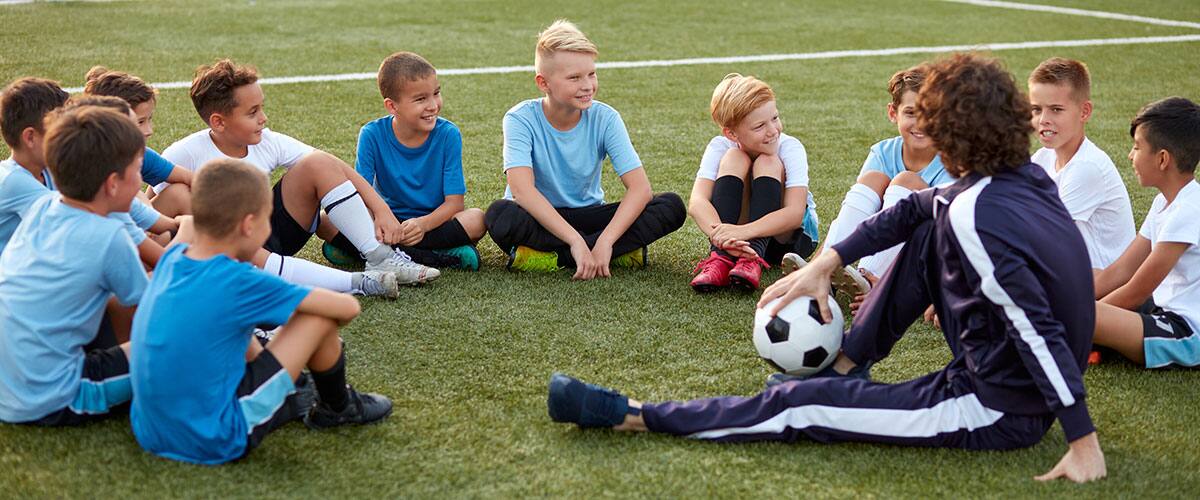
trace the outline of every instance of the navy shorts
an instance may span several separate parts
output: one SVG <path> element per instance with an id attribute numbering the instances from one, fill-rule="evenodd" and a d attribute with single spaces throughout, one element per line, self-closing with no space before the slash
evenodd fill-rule
<path id="1" fill-rule="evenodd" d="M 284 204 L 281 186 L 283 180 L 282 178 L 274 184 L 272 191 L 273 199 L 273 208 L 270 220 L 271 234 L 263 247 L 273 253 L 285 256 L 293 256 L 305 246 L 315 231 L 318 219 L 315 219 L 310 227 L 306 228 L 294 219 L 288 212 Z"/>
<path id="2" fill-rule="evenodd" d="M 120 415 L 128 413 L 132 392 L 128 360 L 124 352 L 119 346 L 92 351 L 86 355 L 81 376 L 81 383 L 75 399 L 66 407 L 29 423 L 33 425 L 46 426 L 76 426 L 104 419 L 114 414 Z"/>
<path id="3" fill-rule="evenodd" d="M 294 416 L 287 411 L 287 397 L 295 391 L 294 382 L 286 369 L 282 366 L 271 352 L 264 349 L 254 360 L 246 363 L 244 375 L 239 384 L 236 393 L 239 405 L 247 424 L 249 431 L 246 453 L 258 446 L 266 435 L 290 421 Z"/>
<path id="4" fill-rule="evenodd" d="M 1138 313 L 1142 316 L 1143 326 L 1143 343 L 1146 368 L 1160 368 L 1173 365 L 1187 367 L 1200 366 L 1200 338 L 1185 319 L 1177 314 L 1157 306 L 1150 299 L 1138 309 Z"/>

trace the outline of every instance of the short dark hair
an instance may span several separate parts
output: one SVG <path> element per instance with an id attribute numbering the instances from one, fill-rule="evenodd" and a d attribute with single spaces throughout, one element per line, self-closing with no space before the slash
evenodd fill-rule
<path id="1" fill-rule="evenodd" d="M 0 92 L 0 131 L 6 144 L 11 148 L 19 148 L 21 131 L 31 127 L 40 132 L 44 132 L 43 122 L 46 115 L 51 111 L 62 106 L 69 99 L 69 94 L 62 89 L 57 82 L 41 78 L 25 77 L 12 82 Z"/>
<path id="2" fill-rule="evenodd" d="M 67 103 L 59 112 L 64 112 L 73 109 L 86 106 L 96 106 L 114 110 L 124 115 L 128 115 L 133 112 L 131 106 L 124 100 L 120 98 L 112 96 L 101 96 L 87 96 L 79 98 L 72 98 Z"/>
<path id="3" fill-rule="evenodd" d="M 1028 99 L 1018 88 L 1013 77 L 996 59 L 972 53 L 959 53 L 931 64 L 925 81 L 918 94 L 917 107 L 918 123 L 941 153 L 948 169 L 958 176 L 972 170 L 988 176 L 1017 168 L 1029 162 L 1030 134 L 1034 131 L 1029 118 L 1032 113 Z"/>
<path id="4" fill-rule="evenodd" d="M 1143 131 L 1143 135 L 1150 146 L 1158 150 L 1167 150 L 1176 162 L 1176 168 L 1182 173 L 1194 173 L 1200 158 L 1200 106 L 1188 99 L 1181 97 L 1170 97 L 1145 105 L 1131 121 L 1130 132 L 1131 138 L 1140 127 Z"/>
<path id="5" fill-rule="evenodd" d="M 142 79 L 125 72 L 110 70 L 102 66 L 94 66 L 85 76 L 84 94 L 90 96 L 111 96 L 121 98 L 131 106 L 135 107 L 143 103 L 156 100 L 157 91 Z"/>
<path id="6" fill-rule="evenodd" d="M 419 80 L 436 74 L 435 68 L 424 58 L 414 53 L 402 51 L 392 54 L 382 62 L 377 77 L 377 81 L 382 97 L 398 100 L 404 83 Z"/>
<path id="7" fill-rule="evenodd" d="M 196 110 L 207 125 L 213 113 L 228 113 L 238 106 L 234 94 L 237 88 L 258 82 L 258 72 L 253 66 L 239 65 L 228 59 L 219 59 L 211 65 L 203 65 L 197 68 L 190 90 L 189 94 Z"/>
<path id="8" fill-rule="evenodd" d="M 246 215 L 259 213 L 270 204 L 270 189 L 266 175 L 243 160 L 229 159 L 217 159 L 204 164 L 197 175 L 192 188 L 192 207 L 194 224 L 196 231 L 219 239 L 234 232 Z"/>
<path id="9" fill-rule="evenodd" d="M 45 142 L 45 158 L 59 191 L 66 197 L 82 201 L 92 201 L 107 178 L 114 173 L 123 178 L 126 167 L 145 151 L 144 137 L 130 118 L 111 109 L 94 106 L 82 106 L 55 115 L 48 123 Z"/>

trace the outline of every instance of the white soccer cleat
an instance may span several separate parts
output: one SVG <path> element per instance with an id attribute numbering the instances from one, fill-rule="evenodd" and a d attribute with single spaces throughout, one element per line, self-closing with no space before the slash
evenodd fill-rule
<path id="1" fill-rule="evenodd" d="M 381 271 L 394 273 L 397 284 L 402 285 L 416 285 L 426 283 L 434 280 L 440 276 L 440 271 L 434 268 L 415 263 L 404 251 L 394 250 L 388 258 L 374 264 L 367 262 L 365 271 Z"/>

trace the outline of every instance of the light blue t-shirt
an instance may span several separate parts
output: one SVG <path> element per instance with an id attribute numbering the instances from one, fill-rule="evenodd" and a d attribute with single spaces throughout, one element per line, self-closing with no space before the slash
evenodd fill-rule
<path id="1" fill-rule="evenodd" d="M 164 158 L 153 150 L 148 147 L 146 147 L 141 170 L 143 181 L 152 186 L 166 182 L 174 167 L 174 164 Z"/>
<path id="2" fill-rule="evenodd" d="M 547 120 L 542 109 L 542 99 L 531 99 L 518 104 L 509 110 L 503 118 L 503 163 L 505 171 L 517 167 L 532 167 L 537 190 L 556 208 L 574 208 L 597 205 L 605 202 L 601 183 L 602 161 L 608 156 L 617 175 L 621 176 L 641 166 L 641 161 L 633 147 L 624 123 L 617 111 L 602 102 L 596 101 L 584 111 L 578 124 L 569 131 L 556 130 Z M 505 198 L 512 199 L 511 189 L 506 189 Z"/>
<path id="3" fill-rule="evenodd" d="M 906 170 L 902 156 L 903 139 L 900 135 L 893 138 L 880 141 L 872 146 L 861 170 L 860 175 L 870 171 L 879 171 L 894 179 L 896 175 Z M 923 169 L 916 173 L 931 187 L 954 181 L 956 179 L 945 170 L 939 154 Z"/>
<path id="4" fill-rule="evenodd" d="M 37 181 L 30 172 L 10 158 L 0 162 L 0 255 L 22 219 L 21 214 L 38 198 L 56 189 L 53 179 L 48 169 L 42 171 L 45 184 Z M 108 217 L 122 222 L 136 246 L 146 239 L 145 231 L 154 225 L 161 216 L 154 208 L 135 198 L 131 204 L 130 212 L 112 212 Z"/>
<path id="5" fill-rule="evenodd" d="M 294 285 L 243 262 L 221 255 L 198 261 L 185 255 L 188 245 L 179 244 L 165 251 L 136 313 L 132 325 L 130 372 L 133 386 L 132 429 L 139 444 L 148 451 L 171 459 L 204 464 L 217 464 L 237 459 L 245 453 L 248 433 L 271 416 L 275 408 L 265 408 L 250 401 L 238 401 L 237 388 L 246 370 L 245 354 L 256 324 L 284 324 L 312 289 Z M 259 391 L 273 391 L 271 401 L 282 401 L 282 396 L 295 391 L 290 376 L 283 376 L 259 387 Z M 242 399 L 253 400 L 253 394 Z"/>
<path id="6" fill-rule="evenodd" d="M 420 147 L 410 148 L 400 143 L 392 129 L 393 116 L 389 115 L 367 123 L 360 131 L 357 150 L 356 170 L 381 196 L 400 220 L 428 215 L 444 202 L 447 195 L 464 195 L 466 191 L 462 163 L 462 137 L 458 127 L 446 119 L 439 117 L 427 140 Z"/>
<path id="7" fill-rule="evenodd" d="M 68 206 L 57 193 L 38 198 L 28 209 L 0 259 L 0 421 L 23 422 L 34 420 L 68 407 L 79 413 L 87 412 L 86 395 L 80 385 L 85 354 L 82 348 L 96 337 L 108 298 L 114 296 L 124 305 L 137 304 L 147 284 L 147 278 L 134 246 L 121 222 Z"/>

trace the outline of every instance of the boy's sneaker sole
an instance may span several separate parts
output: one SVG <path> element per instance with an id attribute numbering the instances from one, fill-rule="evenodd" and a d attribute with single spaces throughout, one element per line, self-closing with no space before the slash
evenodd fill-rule
<path id="1" fill-rule="evenodd" d="M 834 288 L 852 297 L 858 295 L 867 293 L 871 288 L 870 283 L 853 267 L 849 265 L 836 269 L 831 277 L 831 283 Z"/>

